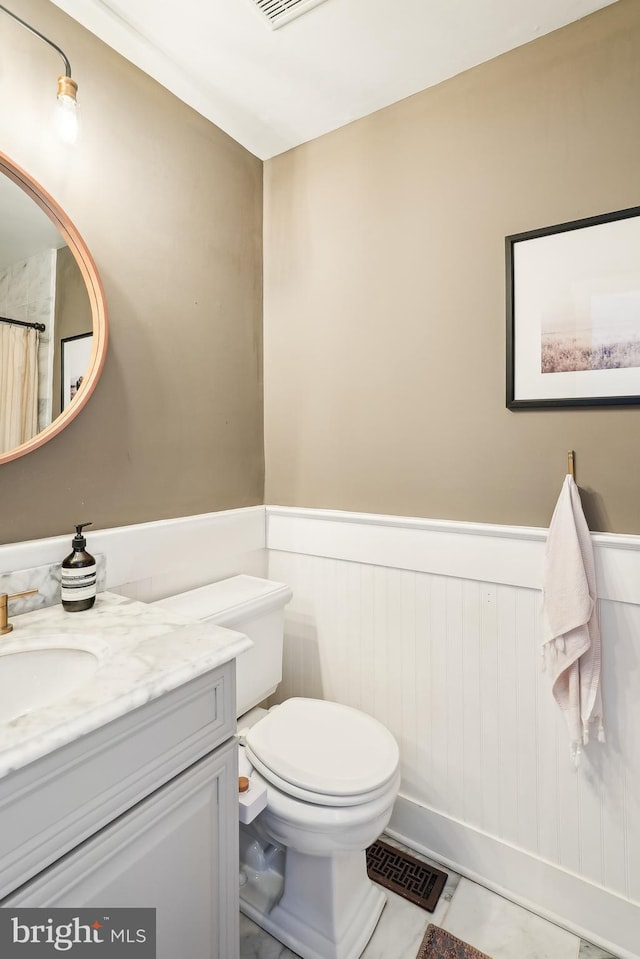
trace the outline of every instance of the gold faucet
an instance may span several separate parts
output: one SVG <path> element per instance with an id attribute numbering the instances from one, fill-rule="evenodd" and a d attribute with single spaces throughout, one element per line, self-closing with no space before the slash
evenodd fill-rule
<path id="1" fill-rule="evenodd" d="M 8 622 L 8 600 L 37 594 L 39 592 L 38 588 L 25 591 L 16 593 L 17 594 L 0 594 L 0 635 L 5 635 L 13 630 L 13 625 Z"/>

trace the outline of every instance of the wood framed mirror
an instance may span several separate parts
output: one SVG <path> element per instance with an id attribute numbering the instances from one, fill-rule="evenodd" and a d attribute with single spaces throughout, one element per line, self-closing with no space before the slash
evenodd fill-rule
<path id="1" fill-rule="evenodd" d="M 82 411 L 96 386 L 104 364 L 108 340 L 107 308 L 101 280 L 88 247 L 69 218 L 49 193 L 8 157 L 0 153 L 0 324 L 0 464 L 23 456 L 52 439 Z M 26 415 L 17 393 L 22 389 L 28 395 Z M 25 348 L 19 341 L 23 335 L 31 341 Z M 31 381 L 34 374 L 36 379 L 35 392 Z M 26 362 L 23 351 L 29 350 Z"/>

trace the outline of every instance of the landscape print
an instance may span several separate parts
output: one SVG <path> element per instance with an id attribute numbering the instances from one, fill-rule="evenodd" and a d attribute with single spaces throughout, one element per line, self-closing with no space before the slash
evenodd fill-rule
<path id="1" fill-rule="evenodd" d="M 541 325 L 541 374 L 631 368 L 640 368 L 640 290 L 629 291 L 594 294 L 583 300 L 579 320 L 574 311 L 551 310 L 543 319 Z"/>
<path id="2" fill-rule="evenodd" d="M 640 207 L 636 207 L 506 236 L 507 320 L 507 408 L 547 408 L 553 406 L 640 405 Z"/>

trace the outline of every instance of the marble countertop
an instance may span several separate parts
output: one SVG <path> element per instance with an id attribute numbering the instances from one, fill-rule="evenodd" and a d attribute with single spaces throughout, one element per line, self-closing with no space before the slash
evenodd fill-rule
<path id="1" fill-rule="evenodd" d="M 0 638 L 0 656 L 13 652 L 62 646 L 87 650 L 98 658 L 97 670 L 89 678 L 56 700 L 0 722 L 0 778 L 196 677 L 233 659 L 253 644 L 243 634 L 212 624 L 190 621 L 161 607 L 151 606 L 103 591 L 99 594 L 93 609 L 74 613 L 65 612 L 60 604 L 13 617 L 14 631 Z"/>

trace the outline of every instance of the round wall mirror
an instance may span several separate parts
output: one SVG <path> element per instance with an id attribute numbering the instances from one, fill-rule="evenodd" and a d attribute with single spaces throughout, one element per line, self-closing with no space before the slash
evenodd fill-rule
<path id="1" fill-rule="evenodd" d="M 106 304 L 102 285 L 92 256 L 73 224 L 50 195 L 6 156 L 0 153 L 0 334 L 0 464 L 30 452 L 58 434 L 84 407 L 95 387 L 104 364 L 108 335 Z"/>

